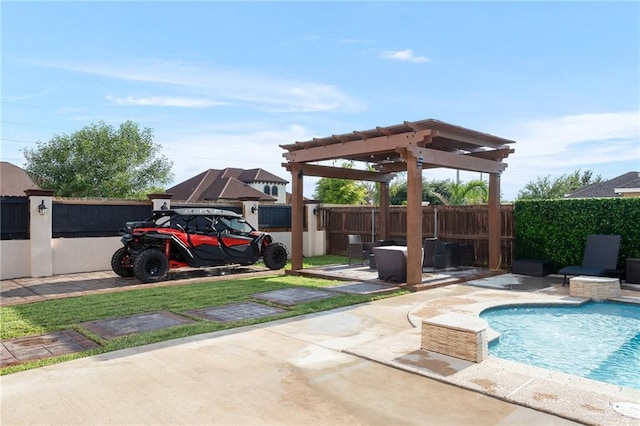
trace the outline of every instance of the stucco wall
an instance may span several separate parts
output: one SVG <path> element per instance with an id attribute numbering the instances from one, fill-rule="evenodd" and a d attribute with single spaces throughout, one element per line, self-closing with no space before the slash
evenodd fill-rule
<path id="1" fill-rule="evenodd" d="M 286 204 L 286 184 L 281 184 L 261 182 L 252 182 L 249 186 L 263 193 L 265 185 L 269 185 L 271 187 L 276 186 L 278 189 L 277 201 L 274 202 L 277 204 Z M 272 194 L 268 194 L 272 196 Z"/>
<path id="2" fill-rule="evenodd" d="M 4 240 L 0 242 L 0 279 L 10 279 L 30 276 L 31 272 L 30 263 L 30 240 Z"/>
<path id="3" fill-rule="evenodd" d="M 121 246 L 120 237 L 94 237 L 92 238 L 59 238 L 51 239 L 51 260 L 39 259 L 38 261 L 44 263 L 50 262 L 53 275 L 99 271 L 111 271 L 110 263 L 113 253 Z M 0 279 L 12 279 L 32 276 L 31 265 L 31 240 L 9 240 L 0 242 Z M 308 232 L 304 232 L 303 251 L 303 256 L 315 256 L 325 254 L 325 231 L 318 231 L 311 237 Z M 290 232 L 277 232 L 272 234 L 275 241 L 285 244 L 290 252 L 292 240 Z"/>
<path id="4" fill-rule="evenodd" d="M 52 266 L 54 275 L 73 273 L 111 270 L 110 262 L 113 254 L 122 244 L 119 237 L 96 237 L 92 238 L 57 238 L 51 240 L 52 248 Z"/>

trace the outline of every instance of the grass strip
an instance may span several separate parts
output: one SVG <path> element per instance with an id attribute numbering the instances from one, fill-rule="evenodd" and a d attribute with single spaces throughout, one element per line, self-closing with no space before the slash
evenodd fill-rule
<path id="1" fill-rule="evenodd" d="M 194 317 L 186 313 L 191 310 L 216 307 L 234 303 L 255 301 L 252 294 L 287 288 L 298 287 L 321 288 L 340 284 L 340 281 L 294 276 L 278 275 L 272 277 L 236 278 L 227 280 L 188 284 L 170 287 L 149 288 L 52 300 L 0 308 L 0 338 L 4 340 L 70 329 L 77 331 L 100 344 L 100 348 L 21 364 L 0 369 L 0 375 L 8 374 L 55 363 L 142 345 L 255 324 L 358 304 L 406 293 L 406 291 L 397 291 L 392 293 L 369 295 L 335 293 L 333 297 L 308 302 L 285 308 L 285 312 L 268 317 L 224 323 Z M 122 317 L 156 311 L 168 311 L 195 319 L 195 323 L 130 335 L 108 340 L 93 334 L 82 326 L 83 322 Z M 318 258 L 305 259 L 305 267 L 327 264 L 340 263 L 343 257 L 322 256 Z"/>

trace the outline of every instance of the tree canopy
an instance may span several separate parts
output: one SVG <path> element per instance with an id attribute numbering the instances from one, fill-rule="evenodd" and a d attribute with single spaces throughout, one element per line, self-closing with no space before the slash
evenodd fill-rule
<path id="1" fill-rule="evenodd" d="M 447 205 L 478 204 L 487 203 L 487 198 L 488 190 L 486 182 L 481 180 L 474 180 L 464 183 L 456 183 L 449 180 L 437 180 L 423 181 L 422 202 L 428 202 L 432 205 Z M 393 181 L 390 187 L 390 204 L 397 205 L 402 205 L 406 204 L 407 196 L 407 184 L 406 180 Z"/>
<path id="2" fill-rule="evenodd" d="M 361 182 L 347 179 L 329 178 L 321 178 L 316 184 L 316 190 L 314 198 L 325 204 L 365 204 L 367 200 L 368 190 L 366 186 Z M 344 162 L 340 167 L 349 168 L 354 168 L 353 162 Z"/>
<path id="3" fill-rule="evenodd" d="M 603 178 L 599 175 L 593 176 L 592 170 L 587 170 L 581 173 L 579 169 L 567 175 L 563 175 L 553 180 L 549 175 L 543 178 L 539 177 L 534 181 L 527 183 L 524 188 L 520 190 L 516 198 L 520 200 L 551 199 L 564 198 L 565 194 L 590 184 L 602 182 Z"/>
<path id="4" fill-rule="evenodd" d="M 163 191 L 161 187 L 170 183 L 173 177 L 171 170 L 172 164 L 167 158 L 159 154 L 161 146 L 153 143 L 153 131 L 148 128 L 140 129 L 138 124 L 131 121 L 124 122 L 117 129 L 101 121 L 97 124 L 91 124 L 69 135 L 56 135 L 47 143 L 38 142 L 36 149 L 24 149 L 26 161 L 25 170 L 34 182 L 43 189 L 54 189 L 59 197 L 142 198 L 149 192 Z"/>
<path id="5" fill-rule="evenodd" d="M 448 189 L 450 194 L 448 198 L 443 198 L 443 203 L 447 205 L 459 205 L 482 204 L 486 204 L 488 201 L 488 189 L 487 182 L 479 179 L 474 179 L 464 183 L 460 182 L 461 183 L 449 182 Z"/>

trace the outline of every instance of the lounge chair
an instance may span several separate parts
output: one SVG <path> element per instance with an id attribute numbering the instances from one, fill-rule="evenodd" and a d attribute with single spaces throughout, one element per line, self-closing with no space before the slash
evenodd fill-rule
<path id="1" fill-rule="evenodd" d="M 355 259 L 359 260 L 361 265 L 363 265 L 365 259 L 369 260 L 370 256 L 373 252 L 373 243 L 363 243 L 360 235 L 348 235 L 348 257 L 349 265 L 351 265 L 351 259 Z"/>
<path id="2" fill-rule="evenodd" d="M 621 235 L 588 235 L 581 267 L 579 266 L 567 266 L 559 270 L 558 273 L 564 275 L 563 286 L 566 285 L 568 275 L 606 276 L 616 270 L 617 266 L 620 243 L 621 239 Z"/>

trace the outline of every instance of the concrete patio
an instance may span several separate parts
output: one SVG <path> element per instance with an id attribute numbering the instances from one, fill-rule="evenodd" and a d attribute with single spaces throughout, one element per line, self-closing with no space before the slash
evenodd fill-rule
<path id="1" fill-rule="evenodd" d="M 633 417 L 640 395 L 638 391 L 490 357 L 477 364 L 420 349 L 420 321 L 450 311 L 472 316 L 487 307 L 502 303 L 576 303 L 557 276 L 541 278 L 506 274 L 444 286 L 356 306 L 221 332 L 213 333 L 100 355 L 0 377 L 2 424 L 176 424 L 228 423 L 277 424 L 569 424 L 573 421 L 586 424 L 638 425 L 638 419 Z M 640 303 L 638 286 L 623 286 L 621 301 Z M 345 283 L 345 287 L 363 285 L 356 281 Z"/>

